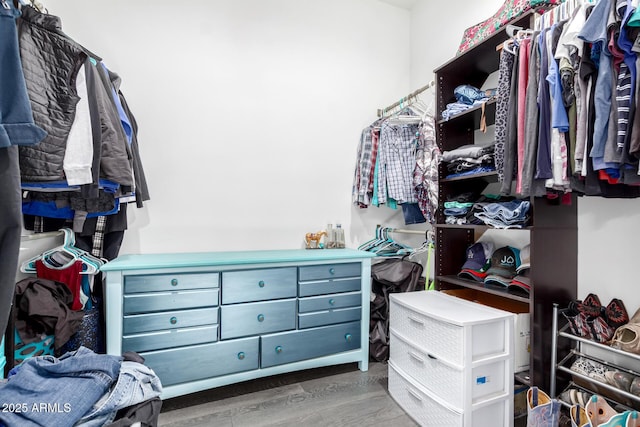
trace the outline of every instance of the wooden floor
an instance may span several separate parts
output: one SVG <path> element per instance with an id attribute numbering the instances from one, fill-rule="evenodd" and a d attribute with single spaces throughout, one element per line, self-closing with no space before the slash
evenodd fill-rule
<path id="1" fill-rule="evenodd" d="M 374 426 L 413 427 L 417 425 L 391 398 L 387 390 L 387 364 L 371 363 L 368 372 L 360 372 L 355 363 L 310 370 L 264 378 L 170 399 L 164 400 L 158 426 L 185 427 L 214 426 L 218 427 L 263 426 Z"/>

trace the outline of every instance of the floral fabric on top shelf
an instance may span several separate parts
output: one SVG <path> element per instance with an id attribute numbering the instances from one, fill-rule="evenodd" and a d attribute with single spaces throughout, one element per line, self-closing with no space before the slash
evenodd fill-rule
<path id="1" fill-rule="evenodd" d="M 529 10 L 544 5 L 552 5 L 559 4 L 561 0 L 506 0 L 497 12 L 491 17 L 465 30 L 457 54 L 459 55 L 478 44 L 490 36 L 495 33 L 512 20 Z"/>

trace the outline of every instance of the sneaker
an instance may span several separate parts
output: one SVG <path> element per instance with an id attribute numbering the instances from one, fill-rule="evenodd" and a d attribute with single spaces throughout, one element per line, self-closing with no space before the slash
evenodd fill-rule
<path id="1" fill-rule="evenodd" d="M 631 384 L 635 377 L 635 376 L 626 372 L 618 371 L 614 370 L 605 372 L 605 376 L 607 383 L 615 387 L 624 391 L 630 391 Z"/>
<path id="2" fill-rule="evenodd" d="M 630 393 L 636 396 L 640 396 L 640 377 L 635 376 L 637 377 L 634 377 L 631 383 L 629 390 Z"/>
<path id="3" fill-rule="evenodd" d="M 607 383 L 605 375 L 606 372 L 611 370 L 603 364 L 594 361 L 583 357 L 578 357 L 575 361 L 570 368 L 573 371 L 584 376 L 588 377 L 603 383 Z"/>

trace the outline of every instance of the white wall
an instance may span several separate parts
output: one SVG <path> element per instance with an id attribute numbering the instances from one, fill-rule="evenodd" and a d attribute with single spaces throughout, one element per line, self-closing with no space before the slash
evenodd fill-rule
<path id="1" fill-rule="evenodd" d="M 640 200 L 615 200 L 596 197 L 583 197 L 578 200 L 578 297 L 583 298 L 590 292 L 596 293 L 605 306 L 613 298 L 623 299 L 630 316 L 640 307 L 639 261 L 637 247 L 640 237 Z M 420 0 L 413 6 L 411 20 L 412 24 L 411 77 L 412 87 L 418 87 L 433 78 L 433 70 L 454 56 L 465 29 L 491 16 L 503 4 L 503 0 L 450 0 L 446 2 L 435 2 L 428 0 Z"/>
<path id="2" fill-rule="evenodd" d="M 348 245 L 352 247 L 373 237 L 375 225 L 399 216 L 387 208 L 359 212 L 350 202 L 357 144 L 363 127 L 375 120 L 376 108 L 387 106 L 410 90 L 410 11 L 373 0 L 191 0 L 180 2 L 164 0 L 129 0 L 93 1 L 47 0 L 48 12 L 62 17 L 64 32 L 103 58 L 107 66 L 122 75 L 124 93 L 140 126 L 139 139 L 152 200 L 142 209 L 130 208 L 129 226 L 121 253 L 298 248 L 306 232 L 322 230 L 328 222 L 341 221 L 347 231 Z"/>

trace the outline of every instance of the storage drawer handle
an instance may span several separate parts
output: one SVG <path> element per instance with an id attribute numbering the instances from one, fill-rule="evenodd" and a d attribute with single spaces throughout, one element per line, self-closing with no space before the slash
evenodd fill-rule
<path id="1" fill-rule="evenodd" d="M 237 354 L 237 358 L 240 360 L 246 359 L 245 358 L 245 354 L 244 352 L 240 352 Z"/>
<path id="2" fill-rule="evenodd" d="M 265 282 L 262 280 L 261 279 L 258 283 L 258 285 L 261 289 L 262 288 L 265 286 Z"/>
<path id="3" fill-rule="evenodd" d="M 283 349 L 281 346 L 276 346 L 275 348 L 275 352 L 278 354 L 282 353 Z"/>
<path id="4" fill-rule="evenodd" d="M 424 326 L 424 322 L 412 316 L 408 316 L 409 320 L 422 326 Z"/>
<path id="5" fill-rule="evenodd" d="M 170 323 L 173 325 L 175 325 L 177 322 L 177 317 L 173 316 L 175 317 L 171 317 L 170 319 Z"/>
<path id="6" fill-rule="evenodd" d="M 347 342 L 351 342 L 352 340 L 352 335 L 348 333 L 346 334 L 345 335 L 345 339 Z"/>
<path id="7" fill-rule="evenodd" d="M 410 357 L 422 364 L 424 364 L 424 359 L 419 356 L 415 353 L 411 351 L 408 352 L 408 353 Z"/>
<path id="8" fill-rule="evenodd" d="M 327 302 L 329 302 L 329 305 L 334 306 L 335 304 L 335 299 L 331 298 L 333 299 L 331 299 Z"/>
<path id="9" fill-rule="evenodd" d="M 178 279 L 175 278 L 171 280 L 171 285 L 173 286 L 177 286 L 178 284 Z"/>
<path id="10" fill-rule="evenodd" d="M 329 273 L 332 275 L 336 274 L 335 273 L 335 269 L 333 268 L 329 268 Z"/>
<path id="11" fill-rule="evenodd" d="M 438 360 L 438 358 L 428 353 L 427 352 L 427 356 L 431 359 L 434 360 Z"/>
<path id="12" fill-rule="evenodd" d="M 259 322 L 263 322 L 265 320 L 265 316 L 263 314 L 259 314 L 257 317 L 257 319 Z"/>
<path id="13" fill-rule="evenodd" d="M 411 389 L 408 388 L 407 390 L 410 395 L 414 398 L 420 402 L 422 402 L 422 397 Z"/>

